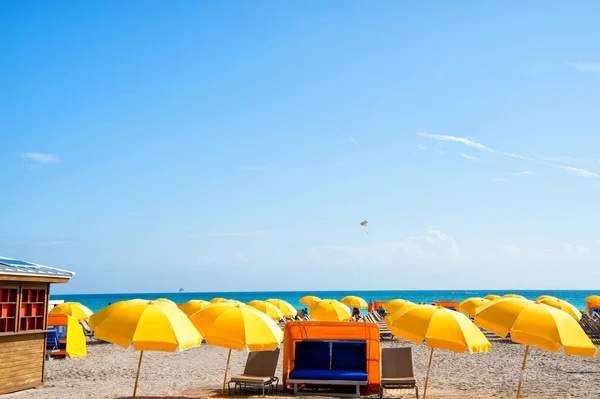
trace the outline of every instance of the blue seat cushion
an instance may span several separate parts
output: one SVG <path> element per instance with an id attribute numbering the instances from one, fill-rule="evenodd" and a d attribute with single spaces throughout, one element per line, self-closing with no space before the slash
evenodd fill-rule
<path id="1" fill-rule="evenodd" d="M 332 380 L 355 381 L 367 381 L 368 377 L 366 371 L 348 370 L 337 370 L 315 369 L 295 369 L 290 372 L 289 379 L 308 380 Z"/>
<path id="2" fill-rule="evenodd" d="M 344 341 L 340 342 L 332 342 L 332 357 L 331 368 L 335 370 L 353 370 L 365 372 L 367 367 L 366 350 L 366 341 Z"/>
<path id="3" fill-rule="evenodd" d="M 295 345 L 295 350 L 294 369 L 308 369 L 312 370 L 325 369 L 330 369 L 330 343 L 325 341 L 298 341 Z"/>

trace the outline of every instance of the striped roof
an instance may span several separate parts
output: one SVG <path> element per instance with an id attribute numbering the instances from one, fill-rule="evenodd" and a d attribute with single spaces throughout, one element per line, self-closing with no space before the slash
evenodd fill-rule
<path id="1" fill-rule="evenodd" d="M 70 271 L 54 268 L 20 260 L 0 256 L 0 275 L 9 275 L 24 276 L 37 277 L 60 278 L 69 279 L 75 275 L 75 273 Z"/>

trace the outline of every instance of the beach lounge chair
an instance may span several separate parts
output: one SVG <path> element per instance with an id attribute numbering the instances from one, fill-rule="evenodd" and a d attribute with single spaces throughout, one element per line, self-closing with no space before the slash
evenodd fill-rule
<path id="1" fill-rule="evenodd" d="M 262 395 L 265 396 L 265 388 L 268 388 L 267 392 L 278 388 L 279 379 L 275 375 L 280 353 L 280 347 L 272 351 L 258 351 L 249 353 L 243 374 L 233 377 L 228 383 L 229 396 L 231 393 L 231 384 L 234 383 L 234 394 L 239 385 L 241 391 L 247 386 L 258 386 L 262 387 Z"/>
<path id="2" fill-rule="evenodd" d="M 55 328 L 49 328 L 49 331 L 47 332 L 46 339 L 46 357 L 49 359 L 52 354 L 57 352 L 60 350 L 59 347 L 59 340 L 58 333 Z"/>
<path id="3" fill-rule="evenodd" d="M 91 330 L 87 321 L 83 320 L 81 321 L 79 321 L 79 323 L 82 327 L 86 340 L 90 341 L 94 339 L 94 334 Z"/>
<path id="4" fill-rule="evenodd" d="M 415 394 L 417 399 L 419 399 L 417 382 L 414 373 L 414 368 L 412 352 L 412 348 L 406 347 L 398 348 L 382 348 L 382 370 L 380 386 L 380 398 L 383 398 L 383 389 L 415 389 Z"/>

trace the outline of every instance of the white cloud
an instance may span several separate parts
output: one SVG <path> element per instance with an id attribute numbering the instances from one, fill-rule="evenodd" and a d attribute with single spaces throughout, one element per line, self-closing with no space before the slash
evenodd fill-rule
<path id="1" fill-rule="evenodd" d="M 420 132 L 416 134 L 425 138 L 432 139 L 440 141 L 448 141 L 461 143 L 470 147 L 475 148 L 481 151 L 514 158 L 526 160 L 534 160 L 517 154 L 505 152 L 495 150 L 486 146 L 482 144 L 471 140 L 467 138 L 461 138 L 453 136 L 424 133 Z"/>
<path id="2" fill-rule="evenodd" d="M 352 144 L 357 145 L 357 140 L 354 138 L 350 136 L 349 135 L 348 139 Z"/>
<path id="3" fill-rule="evenodd" d="M 417 148 L 419 151 L 423 151 L 427 149 L 428 148 L 423 145 L 419 144 L 418 146 L 417 144 Z"/>
<path id="4" fill-rule="evenodd" d="M 255 237 L 268 235 L 271 232 L 262 230 L 261 230 L 256 231 L 234 232 L 217 232 L 209 233 L 202 235 L 205 237 Z"/>
<path id="5" fill-rule="evenodd" d="M 315 261 L 328 264 L 368 264 L 393 265 L 404 259 L 456 259 L 459 255 L 459 248 L 455 240 L 452 236 L 443 233 L 438 229 L 431 228 L 422 236 L 411 236 L 404 240 L 395 242 L 385 242 L 371 246 L 359 247 L 327 244 L 310 248 L 310 254 Z"/>
<path id="6" fill-rule="evenodd" d="M 524 177 L 530 177 L 534 174 L 530 171 L 523 171 L 519 172 L 513 173 L 513 176 Z"/>
<path id="7" fill-rule="evenodd" d="M 497 178 L 493 178 L 492 181 L 497 182 L 505 182 L 508 180 L 502 177 L 495 177 Z"/>
<path id="8" fill-rule="evenodd" d="M 271 170 L 271 168 L 267 166 L 261 165 L 245 165 L 237 167 L 239 170 L 250 171 L 266 171 Z"/>
<path id="9" fill-rule="evenodd" d="M 558 168 L 574 172 L 580 176 L 588 178 L 600 178 L 600 175 L 594 172 L 589 171 L 584 169 L 574 167 L 562 166 L 555 166 Z"/>
<path id="10" fill-rule="evenodd" d="M 585 73 L 600 73 L 600 62 L 566 62 L 565 64 L 570 67 Z"/>
<path id="11" fill-rule="evenodd" d="M 458 155 L 466 159 L 473 161 L 480 161 L 481 159 L 477 157 L 466 154 L 461 152 L 457 152 L 457 156 Z"/>
<path id="12" fill-rule="evenodd" d="M 23 154 L 23 157 L 32 161 L 38 164 L 54 164 L 62 162 L 58 156 L 52 154 L 46 153 L 42 153 L 31 152 Z"/>

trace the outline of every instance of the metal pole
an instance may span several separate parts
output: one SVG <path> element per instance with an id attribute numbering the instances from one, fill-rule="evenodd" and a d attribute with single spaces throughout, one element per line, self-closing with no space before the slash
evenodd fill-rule
<path id="1" fill-rule="evenodd" d="M 143 351 L 144 350 L 140 351 L 140 355 L 139 359 L 137 372 L 135 382 L 133 394 L 132 398 L 135 399 L 136 395 L 137 388 L 140 371 L 142 361 Z"/>
<path id="2" fill-rule="evenodd" d="M 424 399 L 426 399 L 426 397 L 430 372 L 434 350 L 434 348 L 431 348 L 429 363 L 428 367 L 427 374 L 424 391 L 423 398 Z"/>
<path id="3" fill-rule="evenodd" d="M 228 367 L 229 367 L 231 353 L 231 349 L 229 349 L 229 350 L 225 372 L 222 389 L 222 393 L 224 394 L 226 382 L 227 380 Z"/>
<path id="4" fill-rule="evenodd" d="M 524 375 L 524 370 L 525 372 L 527 358 L 529 349 L 529 345 L 527 345 L 526 348 L 522 365 L 522 369 L 520 374 L 519 381 L 518 389 L 517 394 L 517 399 L 519 399 Z"/>

